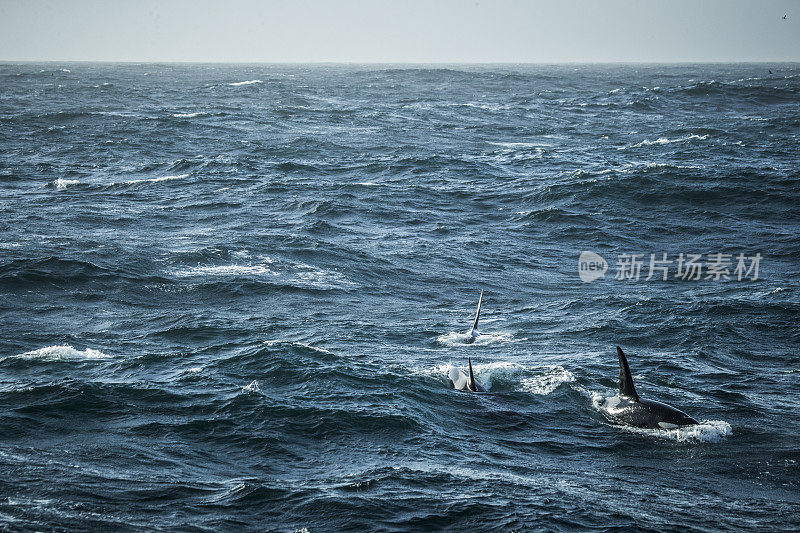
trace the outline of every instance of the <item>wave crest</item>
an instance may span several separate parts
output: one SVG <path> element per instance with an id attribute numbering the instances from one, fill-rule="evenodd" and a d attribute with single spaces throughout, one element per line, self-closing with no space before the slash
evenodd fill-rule
<path id="1" fill-rule="evenodd" d="M 705 420 L 696 425 L 686 426 L 673 429 L 649 429 L 637 428 L 629 426 L 620 426 L 629 431 L 642 435 L 672 440 L 683 443 L 713 443 L 723 440 L 732 434 L 732 429 L 729 423 L 719 420 Z"/>
<path id="2" fill-rule="evenodd" d="M 572 382 L 575 378 L 571 372 L 558 365 L 525 366 L 515 362 L 500 361 L 483 364 L 473 364 L 473 369 L 476 380 L 490 390 L 494 387 L 502 389 L 533 393 L 539 395 L 547 395 L 553 392 L 562 384 Z M 433 373 L 448 378 L 451 369 L 464 367 L 447 364 L 434 367 Z"/>
<path id="3" fill-rule="evenodd" d="M 469 346 L 483 346 L 491 344 L 507 342 L 513 341 L 513 334 L 506 332 L 496 332 L 481 334 L 476 338 L 474 342 L 468 344 L 470 337 L 470 333 L 454 332 L 450 332 L 439 336 L 436 340 L 439 344 L 450 347 L 460 346 L 464 345 Z"/>
<path id="4" fill-rule="evenodd" d="M 184 179 L 189 177 L 189 174 L 182 174 L 178 175 L 171 175 L 154 178 L 150 178 L 140 179 L 131 180 L 119 183 L 113 182 L 110 184 L 111 186 L 118 185 L 132 185 L 144 183 L 155 183 L 174 180 Z"/>
<path id="5" fill-rule="evenodd" d="M 87 348 L 84 350 L 79 350 L 70 345 L 54 345 L 27 352 L 14 356 L 8 358 L 25 359 L 35 359 L 48 361 L 65 360 L 83 360 L 106 359 L 111 358 L 111 356 L 95 349 Z"/>
<path id="6" fill-rule="evenodd" d="M 668 144 L 691 141 L 694 140 L 705 140 L 709 138 L 708 134 L 703 135 L 691 134 L 687 136 L 671 139 L 665 137 L 661 137 L 653 141 L 646 139 L 641 141 L 641 142 L 624 147 L 618 148 L 621 150 L 632 148 L 638 148 L 643 146 L 647 146 Z"/>
<path id="7" fill-rule="evenodd" d="M 186 113 L 175 113 L 170 116 L 177 118 L 187 118 L 204 117 L 211 116 L 206 112 L 190 112 Z"/>
<path id="8" fill-rule="evenodd" d="M 545 372 L 539 375 L 522 380 L 522 390 L 539 395 L 548 395 L 557 389 L 561 384 L 573 382 L 575 378 L 571 372 L 558 365 L 549 365 L 545 367 L 541 367 Z"/>
<path id="9" fill-rule="evenodd" d="M 73 180 L 61 178 L 57 178 L 57 179 L 50 183 L 50 185 L 58 190 L 65 190 L 70 186 L 79 184 L 81 182 L 78 180 Z"/>

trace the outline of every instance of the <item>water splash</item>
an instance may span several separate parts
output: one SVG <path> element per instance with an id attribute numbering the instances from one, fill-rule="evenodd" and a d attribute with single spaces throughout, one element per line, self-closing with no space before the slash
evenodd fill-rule
<path id="1" fill-rule="evenodd" d="M 246 386 L 242 388 L 242 392 L 247 393 L 259 393 L 261 390 L 257 380 L 254 380 Z"/>
<path id="2" fill-rule="evenodd" d="M 673 429 L 651 429 L 637 428 L 629 426 L 618 426 L 624 429 L 631 432 L 646 436 L 672 440 L 683 443 L 713 443 L 721 441 L 732 435 L 732 429 L 729 423 L 719 420 L 705 420 L 696 425 L 686 426 Z"/>

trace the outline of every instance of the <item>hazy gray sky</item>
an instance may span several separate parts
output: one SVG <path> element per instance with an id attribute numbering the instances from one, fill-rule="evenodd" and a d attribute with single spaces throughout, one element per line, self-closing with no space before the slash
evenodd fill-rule
<path id="1" fill-rule="evenodd" d="M 659 2 L 621 0 L 599 1 L 446 0 L 300 1 L 263 0 L 188 1 L 0 0 L 0 60 L 51 60 L 261 62 L 587 62 L 620 61 L 674 62 L 685 61 L 800 61 L 800 2 L 793 0 L 742 1 L 671 0 Z"/>

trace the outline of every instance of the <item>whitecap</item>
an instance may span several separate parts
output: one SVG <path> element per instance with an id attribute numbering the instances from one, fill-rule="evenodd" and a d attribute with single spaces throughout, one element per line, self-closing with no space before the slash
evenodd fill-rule
<path id="1" fill-rule="evenodd" d="M 775 294 L 786 291 L 787 289 L 783 287 L 778 287 L 768 291 L 760 294 L 759 297 L 769 296 L 770 295 Z"/>
<path id="2" fill-rule="evenodd" d="M 236 258 L 239 259 L 248 259 L 250 258 L 250 254 L 249 250 L 245 249 L 240 249 L 242 250 L 238 250 L 231 252 L 231 256 Z"/>
<path id="3" fill-rule="evenodd" d="M 321 269 L 305 264 L 289 264 L 277 262 L 266 256 L 257 256 L 256 261 L 249 261 L 247 254 L 233 256 L 238 262 L 224 264 L 188 266 L 171 270 L 171 274 L 180 277 L 192 277 L 209 276 L 228 277 L 249 276 L 270 277 L 274 283 L 281 283 L 291 286 L 302 288 L 311 288 L 323 290 L 338 288 L 345 286 L 353 286 L 357 284 L 340 273 Z"/>
<path id="4" fill-rule="evenodd" d="M 487 141 L 489 144 L 506 148 L 532 148 L 549 147 L 548 143 L 519 142 L 497 142 Z"/>
<path id="5" fill-rule="evenodd" d="M 122 183 L 130 185 L 133 184 L 145 183 L 147 182 L 154 183 L 173 180 L 184 179 L 190 176 L 187 174 L 182 174 L 180 175 L 170 175 L 161 177 L 131 180 L 123 182 Z M 112 182 L 111 185 L 117 185 L 120 183 Z"/>
<path id="6" fill-rule="evenodd" d="M 328 355 L 334 355 L 334 353 L 324 348 L 318 347 L 313 346 L 302 342 L 296 341 L 289 341 L 277 339 L 264 341 L 261 343 L 266 346 L 277 346 L 289 344 L 289 345 L 298 346 L 323 354 Z"/>
<path id="7" fill-rule="evenodd" d="M 452 104 L 450 105 L 459 106 L 470 107 L 478 109 L 494 111 L 498 111 L 504 108 L 500 105 L 496 104 L 488 104 L 476 102 L 469 102 L 462 104 Z"/>
<path id="8" fill-rule="evenodd" d="M 292 343 L 294 344 L 316 352 L 328 355 L 335 355 L 330 351 L 326 349 L 309 345 L 298 341 Z"/>
<path id="9" fill-rule="evenodd" d="M 550 365 L 538 368 L 537 371 L 544 371 L 542 374 L 522 380 L 522 390 L 539 395 L 548 395 L 557 389 L 561 384 L 573 382 L 575 378 L 571 372 L 558 365 Z"/>
<path id="10" fill-rule="evenodd" d="M 260 388 L 258 383 L 255 379 L 251 383 L 246 386 L 242 388 L 242 391 L 246 393 L 256 393 L 260 392 Z"/>
<path id="11" fill-rule="evenodd" d="M 645 162 L 644 166 L 648 168 L 664 168 L 687 169 L 695 169 L 699 170 L 704 168 L 703 166 L 691 165 L 684 165 L 665 163 L 649 162 Z M 635 166 L 642 166 L 640 164 Z"/>
<path id="12" fill-rule="evenodd" d="M 661 137 L 653 141 L 646 139 L 638 143 L 623 147 L 618 148 L 622 150 L 629 148 L 636 148 L 644 146 L 661 145 L 694 140 L 705 140 L 709 138 L 709 135 L 703 135 L 691 134 L 687 136 L 671 139 L 665 137 Z"/>
<path id="13" fill-rule="evenodd" d="M 548 395 L 557 389 L 560 385 L 574 381 L 574 375 L 559 365 L 525 366 L 515 362 L 501 361 L 482 364 L 473 363 L 473 370 L 476 380 L 489 390 L 494 386 L 501 384 L 510 389 L 540 395 Z M 452 369 L 466 369 L 463 365 L 443 364 L 419 373 L 442 376 L 447 380 Z"/>
<path id="14" fill-rule="evenodd" d="M 259 79 L 255 79 L 257 80 L 252 80 L 237 82 L 230 83 L 227 85 L 234 86 L 239 86 L 264 83 Z"/>
<path id="15" fill-rule="evenodd" d="M 80 184 L 80 180 L 71 180 L 59 178 L 50 183 L 58 190 L 63 190 L 72 185 Z"/>
<path id="16" fill-rule="evenodd" d="M 171 115 L 172 117 L 179 118 L 192 118 L 197 117 L 208 116 L 208 113 L 204 112 L 192 112 L 188 113 L 175 113 Z"/>
<path id="17" fill-rule="evenodd" d="M 12 357 L 19 359 L 36 359 L 48 361 L 63 360 L 83 360 L 106 359 L 111 357 L 111 356 L 97 350 L 89 348 L 82 350 L 76 349 L 70 345 L 54 345 L 23 353 Z"/>
<path id="18" fill-rule="evenodd" d="M 278 276 L 278 272 L 273 272 L 268 266 L 259 264 L 253 265 L 247 265 L 228 264 L 224 265 L 199 265 L 178 270 L 173 273 L 181 277 L 206 276 L 229 276 L 252 275 L 266 275 L 270 274 Z"/>
<path id="19" fill-rule="evenodd" d="M 436 341 L 445 346 L 451 347 L 464 345 L 469 346 L 483 346 L 497 343 L 508 342 L 514 340 L 512 334 L 507 332 L 496 332 L 481 334 L 475 338 L 474 342 L 467 344 L 471 336 L 469 333 L 455 332 L 451 332 L 438 336 Z"/>
<path id="20" fill-rule="evenodd" d="M 512 381 L 525 371 L 525 367 L 517 363 L 511 362 L 491 362 L 493 363 L 479 364 L 473 363 L 473 371 L 476 381 L 490 391 L 495 382 L 506 381 Z M 455 369 L 464 368 L 450 364 L 436 366 L 433 370 L 434 375 L 444 375 L 445 380 L 449 380 L 451 370 Z"/>

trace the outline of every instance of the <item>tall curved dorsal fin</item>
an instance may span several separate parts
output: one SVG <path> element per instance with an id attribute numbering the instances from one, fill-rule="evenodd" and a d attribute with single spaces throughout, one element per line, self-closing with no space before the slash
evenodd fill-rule
<path id="1" fill-rule="evenodd" d="M 638 401 L 639 397 L 635 389 L 627 360 L 621 348 L 617 345 L 617 350 L 619 361 L 620 372 L 619 375 L 619 395 L 632 398 Z"/>
<path id="2" fill-rule="evenodd" d="M 471 358 L 468 358 L 468 362 L 469 378 L 467 387 L 470 391 L 474 392 L 478 391 L 474 377 L 473 370 L 471 362 Z"/>
<path id="3" fill-rule="evenodd" d="M 480 316 L 481 307 L 482 303 L 483 289 L 482 289 L 480 294 L 478 306 L 472 329 L 473 332 L 477 330 L 477 328 Z"/>

